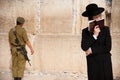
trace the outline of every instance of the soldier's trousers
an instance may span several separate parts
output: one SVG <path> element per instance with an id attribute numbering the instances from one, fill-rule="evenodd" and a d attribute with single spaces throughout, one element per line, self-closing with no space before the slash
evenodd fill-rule
<path id="1" fill-rule="evenodd" d="M 23 55 L 18 51 L 17 50 L 16 48 L 12 48 L 11 53 L 12 51 L 12 76 L 15 77 L 23 77 L 26 63 L 26 61 Z"/>

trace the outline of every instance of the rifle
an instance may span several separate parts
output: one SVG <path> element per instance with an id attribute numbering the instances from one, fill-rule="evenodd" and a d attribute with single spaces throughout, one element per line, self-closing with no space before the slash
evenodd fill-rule
<path id="1" fill-rule="evenodd" d="M 21 52 L 21 53 L 28 62 L 31 67 L 30 61 L 29 57 L 28 59 L 27 50 L 26 52 L 25 47 L 21 46 L 20 42 L 16 34 L 17 34 L 16 31 L 15 27 L 13 30 L 13 34 L 14 33 L 16 40 L 15 38 L 15 43 L 19 45 L 18 46 L 21 48 L 16 49 Z"/>

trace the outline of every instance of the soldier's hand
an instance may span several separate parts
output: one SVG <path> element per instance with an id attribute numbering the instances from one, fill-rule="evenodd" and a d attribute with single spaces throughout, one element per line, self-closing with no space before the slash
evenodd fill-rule
<path id="1" fill-rule="evenodd" d="M 34 54 L 34 50 L 32 49 L 31 51 L 31 55 L 33 55 Z"/>
<path id="2" fill-rule="evenodd" d="M 26 42 L 27 46 L 29 47 L 31 51 L 31 55 L 35 54 L 34 53 L 34 51 L 29 40 L 27 41 Z"/>

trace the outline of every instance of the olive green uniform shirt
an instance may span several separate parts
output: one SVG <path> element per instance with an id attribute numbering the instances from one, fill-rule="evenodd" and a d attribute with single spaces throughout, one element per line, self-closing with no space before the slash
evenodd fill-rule
<path id="1" fill-rule="evenodd" d="M 16 30 L 16 33 L 21 45 L 26 45 L 26 41 L 28 40 L 28 37 L 25 29 L 20 26 L 15 26 Z M 18 45 L 15 43 L 15 38 L 16 38 L 13 32 L 13 29 L 15 28 L 12 28 L 9 33 L 9 40 L 10 44 L 14 45 Z"/>

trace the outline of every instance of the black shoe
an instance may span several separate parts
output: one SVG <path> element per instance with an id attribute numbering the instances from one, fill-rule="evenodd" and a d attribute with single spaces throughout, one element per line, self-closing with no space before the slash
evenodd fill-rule
<path id="1" fill-rule="evenodd" d="M 14 80 L 18 80 L 18 78 L 16 77 L 14 77 Z"/>
<path id="2" fill-rule="evenodd" d="M 17 80 L 21 80 L 21 77 L 18 77 Z"/>

